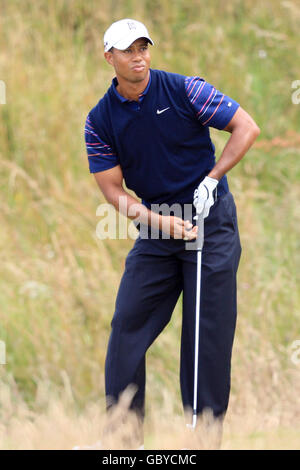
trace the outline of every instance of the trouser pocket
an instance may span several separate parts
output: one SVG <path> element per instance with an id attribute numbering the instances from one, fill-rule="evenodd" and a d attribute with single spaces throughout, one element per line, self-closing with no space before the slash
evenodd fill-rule
<path id="1" fill-rule="evenodd" d="M 224 214 L 227 218 L 228 223 L 229 223 L 234 231 L 238 231 L 237 220 L 237 216 L 236 207 L 233 196 L 230 192 L 229 192 L 224 195 L 220 197 L 220 202 L 224 212 Z"/>

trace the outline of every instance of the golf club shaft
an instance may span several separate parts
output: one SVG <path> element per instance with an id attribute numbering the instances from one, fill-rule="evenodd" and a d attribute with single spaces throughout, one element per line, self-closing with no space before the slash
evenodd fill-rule
<path id="1" fill-rule="evenodd" d="M 202 250 L 197 250 L 197 282 L 196 303 L 195 326 L 195 347 L 194 370 L 194 388 L 193 411 L 193 422 L 192 427 L 196 427 L 197 413 L 197 400 L 198 378 L 198 370 L 199 348 L 199 344 L 200 322 L 200 296 L 201 274 Z"/>
<path id="2" fill-rule="evenodd" d="M 202 249 L 204 242 L 204 220 L 203 213 L 197 215 L 197 224 L 198 228 L 197 239 L 197 266 L 196 289 L 196 296 L 195 319 L 195 347 L 194 370 L 194 386 L 193 409 L 193 413 L 192 428 L 196 428 L 197 418 L 197 405 L 198 383 L 198 372 L 199 350 L 200 324 L 200 316 L 201 282 Z"/>

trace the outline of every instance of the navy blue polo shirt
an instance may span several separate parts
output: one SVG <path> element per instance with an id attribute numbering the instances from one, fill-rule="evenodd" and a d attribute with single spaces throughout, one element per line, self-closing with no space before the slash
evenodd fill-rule
<path id="1" fill-rule="evenodd" d="M 220 91 L 200 77 L 190 77 L 160 70 L 150 69 L 150 78 L 146 88 L 140 96 L 138 101 L 130 101 L 121 96 L 116 89 L 118 83 L 115 76 L 109 89 L 87 116 L 85 130 L 85 137 L 90 173 L 102 172 L 120 164 L 127 188 L 133 190 L 148 208 L 152 204 L 192 203 L 194 190 L 215 165 L 215 148 L 210 137 L 209 126 L 222 130 L 229 123 L 239 106 L 237 102 Z M 229 190 L 225 174 L 218 183 L 218 195 L 225 194 Z"/>

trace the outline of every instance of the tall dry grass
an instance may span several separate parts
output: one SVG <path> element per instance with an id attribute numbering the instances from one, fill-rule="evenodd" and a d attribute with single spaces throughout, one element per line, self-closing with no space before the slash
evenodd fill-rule
<path id="1" fill-rule="evenodd" d="M 262 129 L 260 140 L 266 145 L 251 149 L 241 163 L 229 173 L 229 182 L 237 203 L 243 252 L 238 277 L 239 312 L 232 367 L 232 392 L 224 431 L 223 448 L 254 448 L 299 447 L 299 365 L 291 361 L 291 344 L 300 338 L 299 310 L 299 107 L 291 102 L 291 82 L 300 78 L 298 65 L 300 9 L 297 1 L 230 1 L 226 3 L 195 1 L 97 2 L 55 0 L 51 2 L 2 0 L 0 16 L 0 79 L 6 83 L 6 105 L 0 105 L 0 252 L 0 339 L 6 342 L 6 365 L 0 365 L 1 383 L 1 448 L 55 448 L 97 442 L 105 421 L 103 367 L 114 302 L 126 255 L 132 245 L 132 240 L 99 240 L 95 235 L 97 206 L 104 200 L 88 170 L 83 138 L 83 127 L 86 115 L 106 90 L 113 75 L 102 57 L 102 33 L 111 22 L 121 17 L 134 17 L 146 23 L 157 45 L 152 50 L 152 66 L 189 75 L 199 74 L 237 100 L 251 113 Z M 172 321 L 148 352 L 146 446 L 181 446 L 185 438 L 169 434 L 183 421 L 179 387 L 179 352 L 181 317 L 181 298 L 174 312 Z M 212 130 L 218 157 L 228 135 Z M 287 145 L 276 145 L 279 136 Z M 121 436 L 114 445 L 124 445 Z"/>

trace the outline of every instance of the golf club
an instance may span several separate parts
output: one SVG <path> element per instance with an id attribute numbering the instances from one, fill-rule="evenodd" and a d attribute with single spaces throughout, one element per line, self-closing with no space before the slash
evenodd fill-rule
<path id="1" fill-rule="evenodd" d="M 197 221 L 198 232 L 196 241 L 197 257 L 197 268 L 196 291 L 196 297 L 195 320 L 195 346 L 194 369 L 194 386 L 193 409 L 193 413 L 192 424 L 187 424 L 187 427 L 195 429 L 197 422 L 197 401 L 198 379 L 198 367 L 199 345 L 200 321 L 200 309 L 201 287 L 201 271 L 202 255 L 202 251 L 204 240 L 204 222 L 203 211 L 194 217 Z"/>

